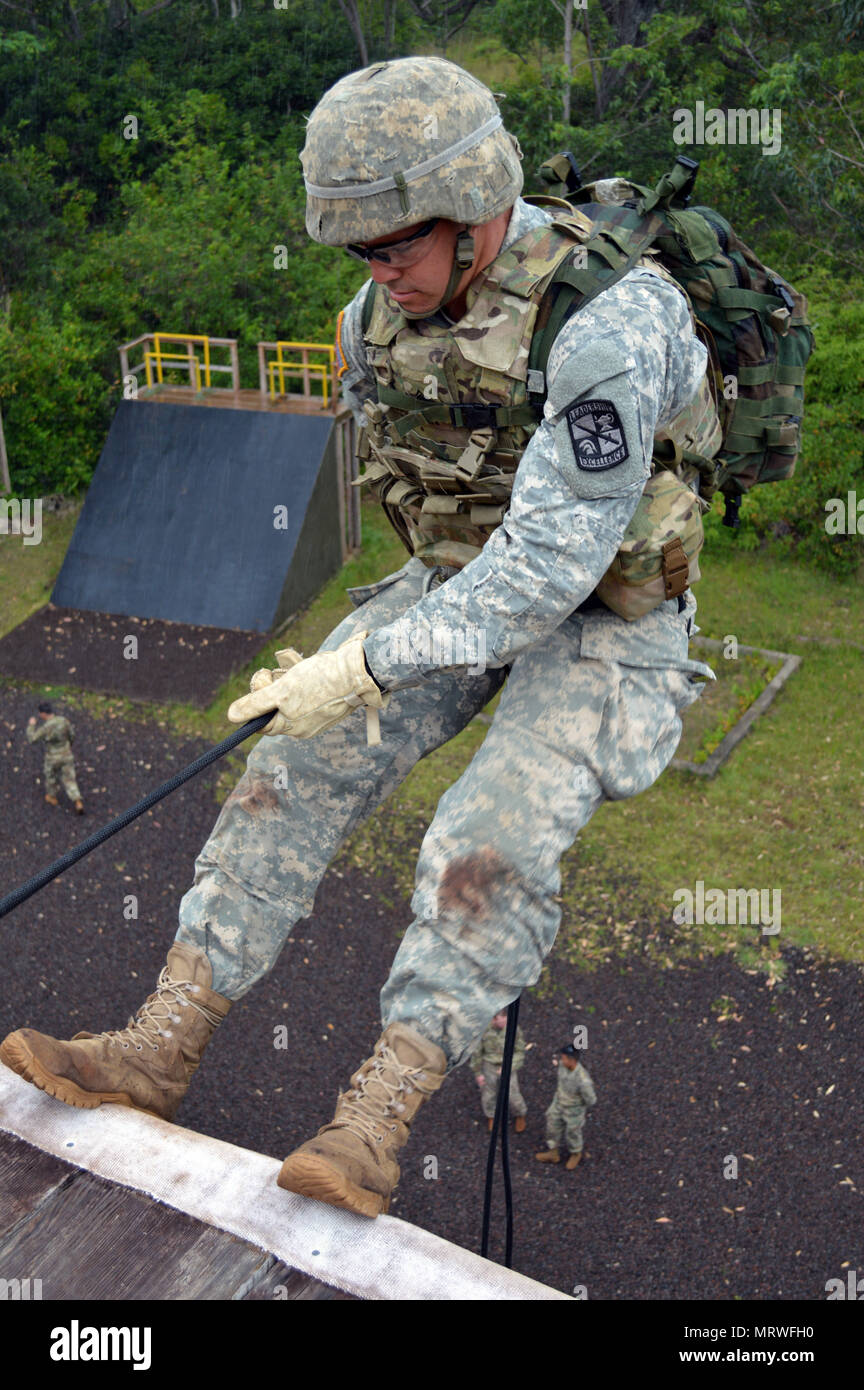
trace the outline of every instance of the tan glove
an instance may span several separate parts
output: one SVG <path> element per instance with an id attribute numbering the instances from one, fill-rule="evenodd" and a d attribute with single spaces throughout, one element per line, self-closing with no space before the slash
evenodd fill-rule
<path id="1" fill-rule="evenodd" d="M 280 669 L 273 671 L 263 668 L 254 674 L 250 683 L 250 694 L 233 702 L 228 710 L 228 720 L 241 724 L 272 709 L 279 711 L 262 732 L 273 735 L 287 734 L 300 738 L 311 737 L 333 726 L 354 708 L 365 707 L 367 716 L 367 744 L 376 745 L 381 743 L 378 711 L 387 707 L 391 696 L 382 692 L 366 670 L 362 644 L 369 632 L 363 631 L 350 638 L 335 651 L 320 652 L 305 660 L 294 649 L 283 649 L 275 654 Z"/>

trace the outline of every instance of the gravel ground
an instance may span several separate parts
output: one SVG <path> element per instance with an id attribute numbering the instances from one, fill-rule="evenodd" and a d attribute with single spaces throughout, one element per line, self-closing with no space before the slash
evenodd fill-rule
<path id="1" fill-rule="evenodd" d="M 521 1079 L 530 1115 L 525 1135 L 512 1136 L 516 1269 L 565 1291 L 584 1284 L 590 1299 L 825 1299 L 826 1280 L 864 1269 L 862 1124 L 864 1111 L 861 968 L 852 964 L 816 964 L 793 949 L 786 983 L 773 989 L 725 957 L 663 971 L 630 960 L 605 966 L 589 977 L 553 960 L 549 998 L 524 997 L 521 1022 L 531 1047 Z M 314 916 L 298 924 L 273 973 L 235 1008 L 215 1038 L 178 1118 L 187 1126 L 280 1158 L 330 1117 L 337 1091 L 368 1052 L 379 1030 L 378 994 L 410 909 L 381 906 L 381 884 L 349 869 L 329 872 L 320 886 Z M 214 819 L 211 770 L 0 922 L 0 939 L 6 963 L 0 1001 L 0 1035 L 26 1024 L 66 1038 L 79 1029 L 121 1026 L 150 990 L 173 937 L 177 900 L 191 880 L 193 860 Z M 176 745 L 166 729 L 75 715 L 80 778 L 89 810 L 84 819 L 45 806 L 36 782 L 41 760 L 22 740 L 34 699 L 5 688 L 0 691 L 0 868 L 4 892 L 57 856 L 201 750 L 200 744 Z M 420 1114 L 392 1212 L 468 1248 L 479 1249 L 487 1135 L 472 1075 L 463 1067 Z M 586 1128 L 586 1159 L 574 1173 L 533 1163 L 554 1084 L 551 1056 L 579 1022 L 589 1027 L 587 1060 L 599 1097 Z M 503 1255 L 503 1206 L 498 1183 L 492 1256 Z M 138 894 L 139 919 L 123 919 L 124 894 Z M 287 1027 L 288 1049 L 273 1046 L 278 1026 Z M 738 1177 L 723 1177 L 731 1157 L 737 1158 Z"/>
<path id="2" fill-rule="evenodd" d="M 0 670 L 5 676 L 120 695 L 137 701 L 184 702 L 206 706 L 233 672 L 242 669 L 267 642 L 267 634 L 192 625 L 79 610 L 47 604 L 0 640 Z M 138 659 L 125 657 L 125 637 L 134 635 L 138 643 Z"/>

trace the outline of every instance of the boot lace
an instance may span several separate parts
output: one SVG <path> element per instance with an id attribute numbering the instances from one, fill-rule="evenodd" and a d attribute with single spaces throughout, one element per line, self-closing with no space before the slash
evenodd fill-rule
<path id="1" fill-rule="evenodd" d="M 163 1026 L 168 1023 L 182 1023 L 182 1016 L 175 1010 L 192 1007 L 215 1028 L 221 1021 L 221 1015 L 198 1000 L 185 996 L 199 993 L 202 987 L 191 982 L 172 979 L 167 964 L 161 971 L 155 992 L 141 1007 L 125 1029 L 105 1031 L 97 1036 L 126 1049 L 133 1045 L 138 1052 L 146 1045 L 155 1051 L 159 1051 L 158 1037 L 170 1038 L 173 1033 Z"/>
<path id="2" fill-rule="evenodd" d="M 421 1068 L 411 1068 L 400 1062 L 394 1050 L 385 1045 L 371 1060 L 365 1073 L 361 1075 L 354 1089 L 340 1095 L 335 1118 L 329 1128 L 342 1127 L 350 1129 L 366 1140 L 379 1144 L 384 1142 L 383 1126 L 395 1133 L 406 1106 L 401 1097 L 417 1091 L 426 1096 L 432 1095 L 438 1087 L 434 1084 L 426 1087 L 421 1082 L 434 1080 Z M 389 1122 L 391 1116 L 397 1123 Z"/>

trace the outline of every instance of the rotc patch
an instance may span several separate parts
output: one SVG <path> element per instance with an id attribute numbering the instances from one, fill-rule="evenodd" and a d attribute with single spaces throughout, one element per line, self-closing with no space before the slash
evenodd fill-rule
<path id="1" fill-rule="evenodd" d="M 591 400 L 566 408 L 566 418 L 577 466 L 584 471 L 597 472 L 606 470 L 623 462 L 629 457 L 624 430 L 615 406 L 608 400 Z"/>

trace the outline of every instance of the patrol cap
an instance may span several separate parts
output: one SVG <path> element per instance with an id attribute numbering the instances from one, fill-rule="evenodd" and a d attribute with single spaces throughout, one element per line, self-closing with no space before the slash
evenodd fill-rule
<path id="1" fill-rule="evenodd" d="M 514 204 L 524 185 L 518 141 L 505 130 L 495 97 L 488 87 L 456 64 L 439 57 L 415 56 L 372 65 L 341 78 L 322 98 L 308 119 L 305 145 L 300 155 L 307 195 L 306 228 L 313 240 L 328 245 L 361 244 L 438 217 L 473 226 L 490 221 Z"/>
<path id="2" fill-rule="evenodd" d="M 582 1049 L 577 1049 L 571 1041 L 560 1049 L 560 1055 L 571 1057 L 577 1060 L 581 1057 Z"/>
<path id="3" fill-rule="evenodd" d="M 53 708 L 51 704 L 47 702 L 41 702 L 38 707 L 38 712 L 50 714 L 53 713 Z"/>

